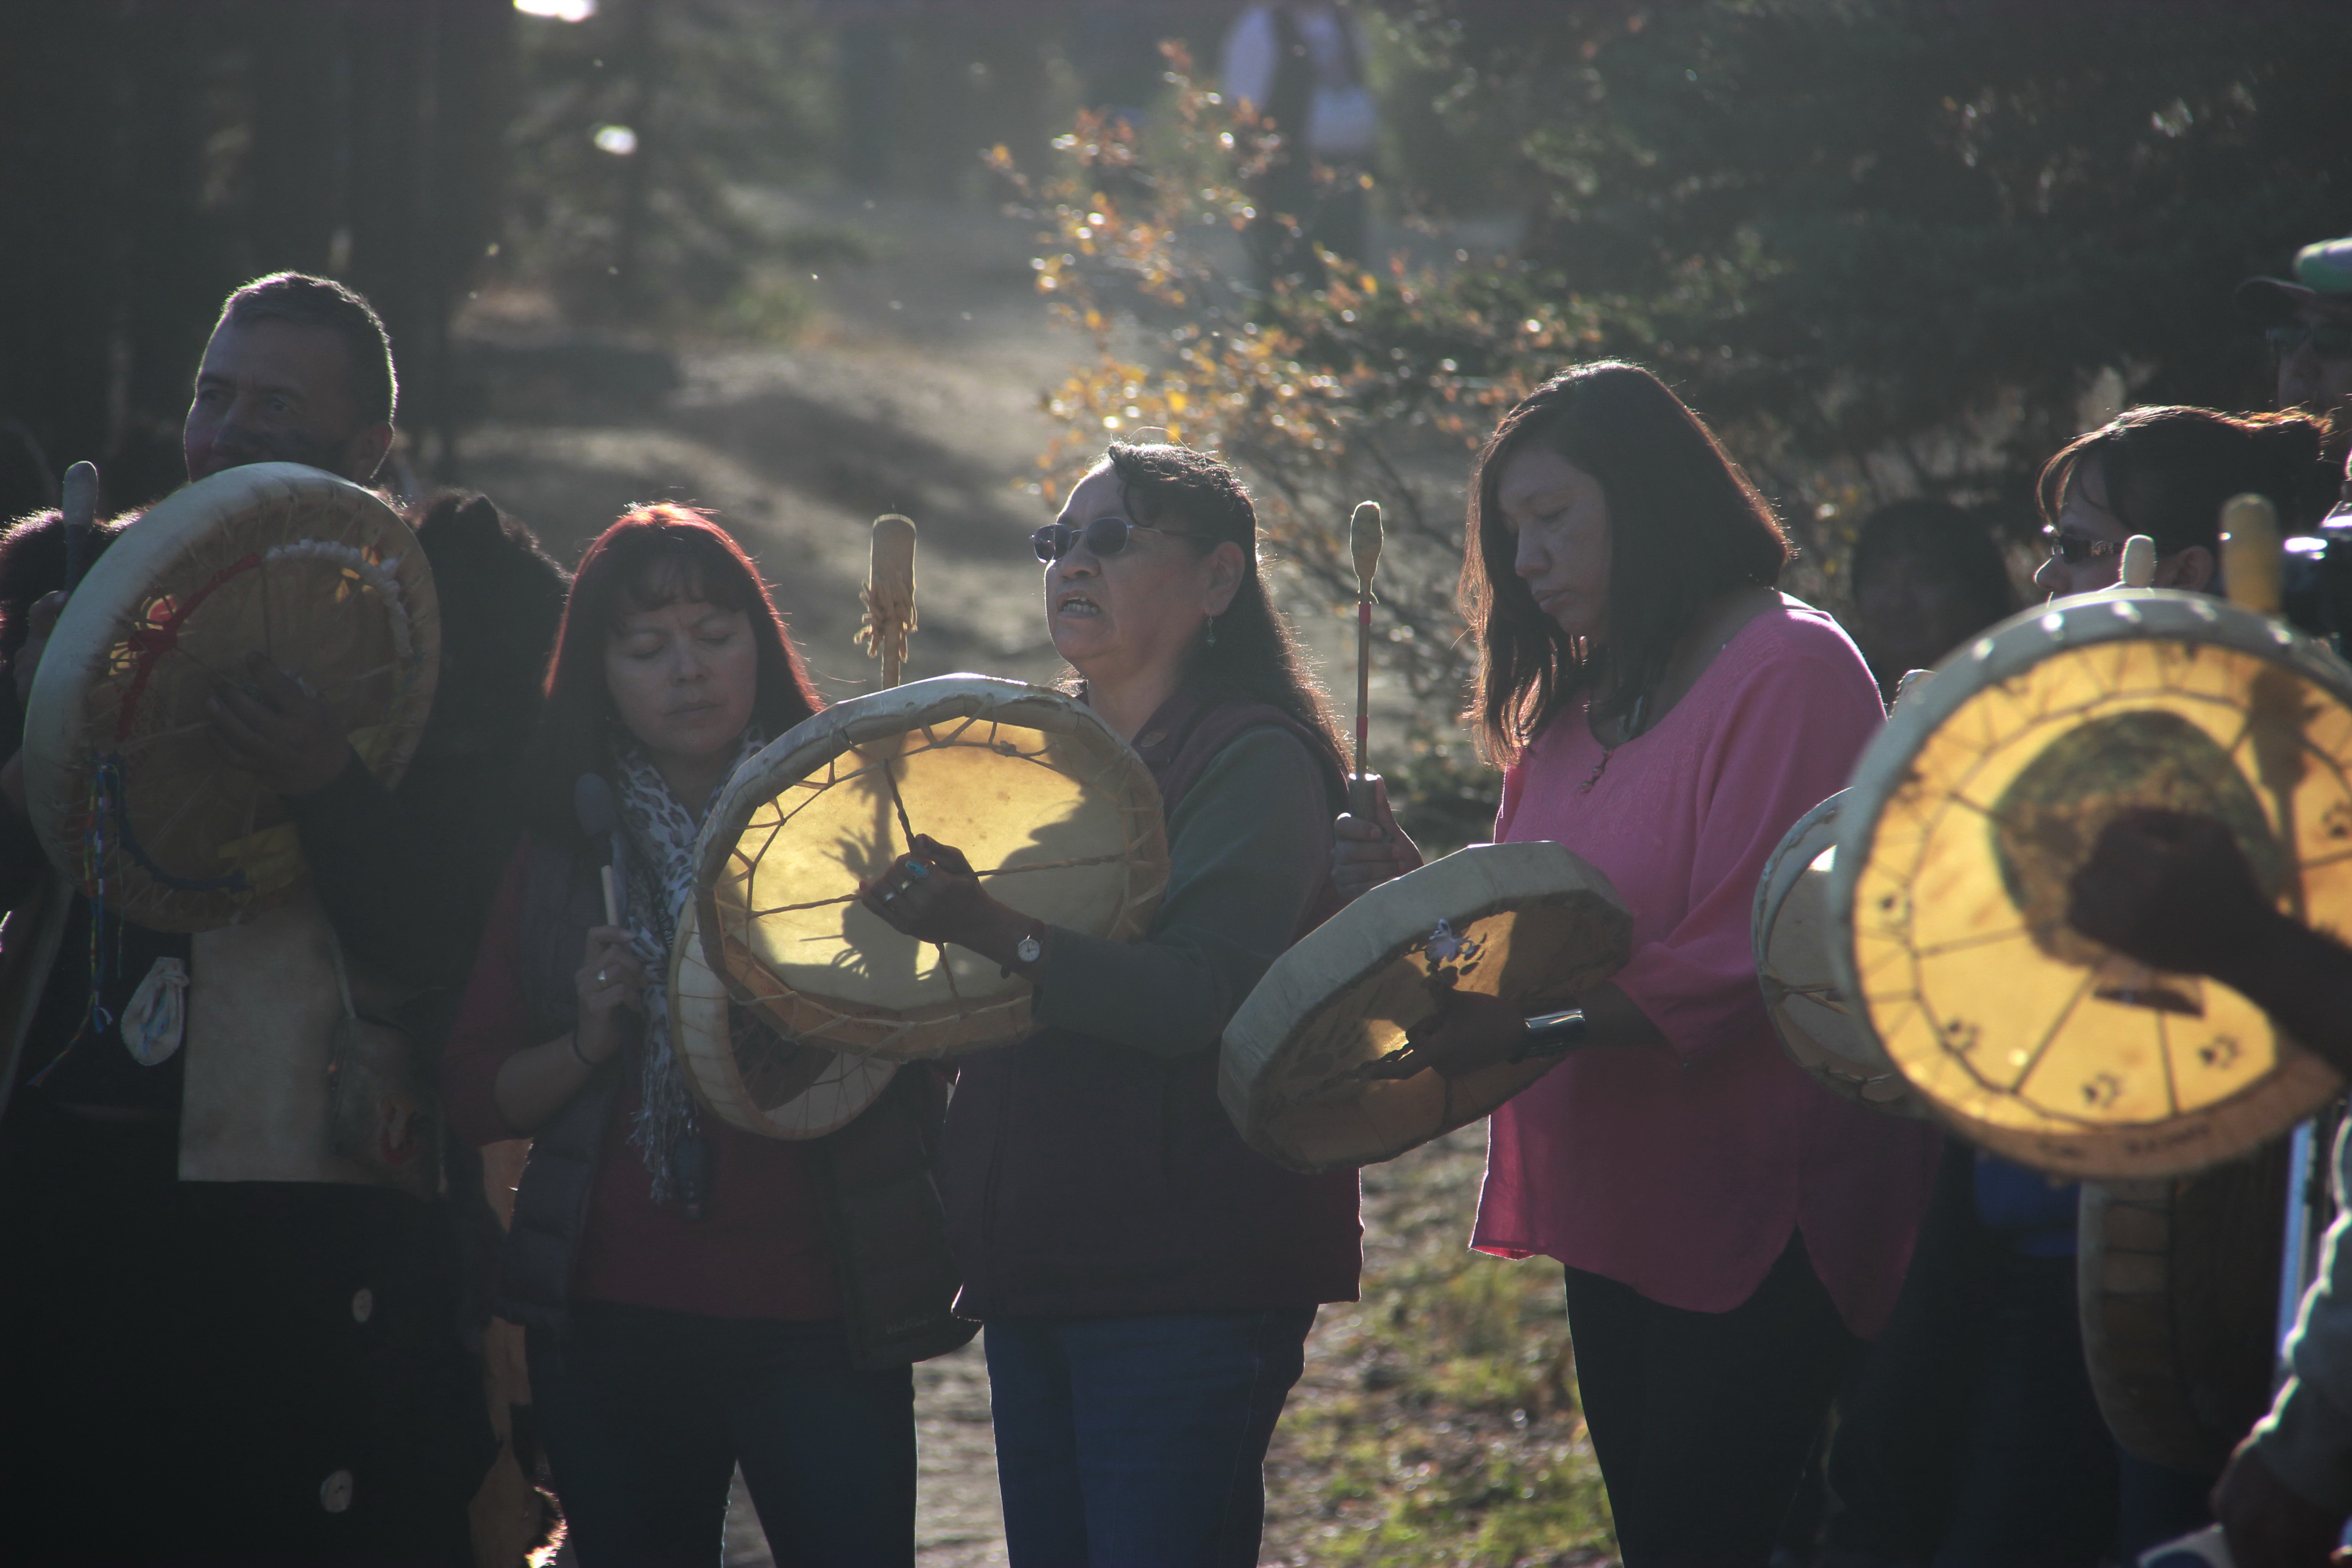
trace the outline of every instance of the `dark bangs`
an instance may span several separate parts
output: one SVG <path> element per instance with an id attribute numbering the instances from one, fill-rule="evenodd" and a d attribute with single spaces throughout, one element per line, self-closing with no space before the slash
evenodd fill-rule
<path id="1" fill-rule="evenodd" d="M 822 704 L 756 566 L 732 538 L 698 509 L 657 502 L 628 511 L 592 544 L 577 570 L 551 663 L 540 735 L 534 749 L 530 806 L 535 831 L 566 839 L 576 835 L 572 805 L 576 778 L 583 772 L 610 773 L 614 764 L 608 735 L 614 721 L 604 668 L 604 645 L 628 614 L 656 609 L 685 599 L 746 614 L 759 653 L 753 722 L 772 741 L 814 713 Z"/>

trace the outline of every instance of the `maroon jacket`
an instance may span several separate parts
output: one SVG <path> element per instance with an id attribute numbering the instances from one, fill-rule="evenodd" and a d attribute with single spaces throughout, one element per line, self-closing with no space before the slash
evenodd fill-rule
<path id="1" fill-rule="evenodd" d="M 1244 1145 L 1218 1100 L 1216 1049 L 1166 1059 L 1109 1040 L 1047 1029 L 1011 1047 L 964 1057 L 940 1152 L 950 1237 L 965 1281 L 955 1310 L 966 1317 L 1140 1315 L 1297 1306 L 1355 1299 L 1361 1257 L 1355 1172 L 1304 1176 L 1278 1167 Z M 1137 750 L 1158 781 L 1169 816 L 1218 752 L 1244 731 L 1273 725 L 1291 731 L 1324 765 L 1328 803 L 1336 815 L 1345 798 L 1344 771 L 1321 736 L 1270 705 L 1236 699 L 1213 704 L 1180 694 L 1145 725 Z M 1338 908 L 1326 874 L 1298 935 Z"/>

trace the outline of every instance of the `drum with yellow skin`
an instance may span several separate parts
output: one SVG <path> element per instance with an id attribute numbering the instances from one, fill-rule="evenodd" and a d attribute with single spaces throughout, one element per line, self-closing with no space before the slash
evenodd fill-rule
<path id="1" fill-rule="evenodd" d="M 25 721 L 24 767 L 28 815 L 50 858 L 85 894 L 148 929 L 196 932 L 225 927 L 292 899 L 307 879 L 296 828 L 282 800 L 226 756 L 215 737 L 208 706 L 218 685 L 244 681 L 246 658 L 258 652 L 328 701 L 361 758 L 387 787 L 397 783 L 421 735 L 435 688 L 439 639 L 437 601 L 421 546 L 394 510 L 378 495 L 310 467 L 274 462 L 241 467 L 188 485 L 133 521 L 90 568 L 63 610 L 32 686 Z"/>
<path id="2" fill-rule="evenodd" d="M 2130 807 L 2158 807 L 2215 816 L 2231 827 L 2263 888 L 2285 910 L 2320 928 L 2352 929 L 2352 669 L 2279 621 L 2200 595 L 2133 589 L 2055 601 L 2007 621 L 1948 658 L 1932 685 L 1900 708 L 1858 763 L 1842 808 L 1830 901 L 1840 936 L 1831 953 L 1836 983 L 1896 1068 L 1937 1113 L 1980 1146 L 2059 1175 L 2110 1180 L 2179 1175 L 2244 1154 L 2315 1110 L 2339 1088 L 2337 1075 L 2239 994 L 2211 979 L 2152 972 L 2076 933 L 2064 921 L 2069 882 L 2110 820 Z"/>
<path id="3" fill-rule="evenodd" d="M 1142 760 L 1088 708 L 1058 691 L 965 674 L 919 681 L 839 703 L 801 724 L 740 767 L 711 807 L 698 846 L 698 924 L 705 962 L 731 993 L 794 1042 L 902 1060 L 937 1057 L 1013 1042 L 1031 1031 L 1031 983 L 959 946 L 928 946 L 894 930 L 858 900 L 858 886 L 906 853 L 919 833 L 961 848 L 996 900 L 1052 927 L 1130 941 L 1146 931 L 1168 879 L 1167 843 L 1158 791 Z"/>

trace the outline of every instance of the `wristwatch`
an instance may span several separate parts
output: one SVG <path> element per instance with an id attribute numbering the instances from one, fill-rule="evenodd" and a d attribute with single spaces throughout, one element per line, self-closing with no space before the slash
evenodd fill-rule
<path id="1" fill-rule="evenodd" d="M 1526 1034 L 1507 1059 L 1516 1063 L 1533 1058 L 1558 1058 L 1583 1045 L 1587 1033 L 1587 1017 L 1580 1007 L 1573 1006 L 1552 1013 L 1526 1019 Z"/>
<path id="2" fill-rule="evenodd" d="M 1017 942 L 1014 949 L 1016 958 L 1024 964 L 1034 964 L 1041 959 L 1043 952 L 1043 942 L 1045 928 L 1043 921 L 1033 921 L 1029 931 Z"/>

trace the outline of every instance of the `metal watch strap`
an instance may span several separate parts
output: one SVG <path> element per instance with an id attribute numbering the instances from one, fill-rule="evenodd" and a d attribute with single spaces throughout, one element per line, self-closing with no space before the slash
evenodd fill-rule
<path id="1" fill-rule="evenodd" d="M 1526 1036 L 1509 1059 L 1517 1063 L 1531 1057 L 1557 1058 L 1584 1044 L 1587 1034 L 1587 1016 L 1581 1007 L 1573 1007 L 1526 1019 Z"/>

